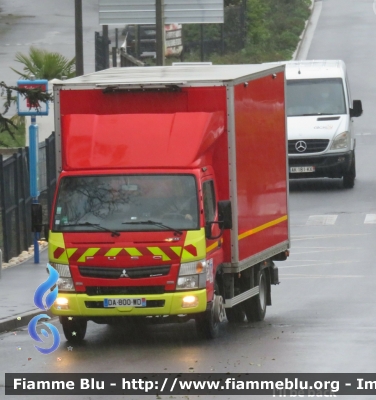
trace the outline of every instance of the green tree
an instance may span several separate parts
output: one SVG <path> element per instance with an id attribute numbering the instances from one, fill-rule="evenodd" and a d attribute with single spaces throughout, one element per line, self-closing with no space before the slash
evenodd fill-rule
<path id="1" fill-rule="evenodd" d="M 33 47 L 30 46 L 29 55 L 25 55 L 19 52 L 15 55 L 15 61 L 19 62 L 24 65 L 22 73 L 12 68 L 11 69 L 24 79 L 30 79 L 32 74 L 37 79 L 45 79 L 50 80 L 55 78 L 60 79 L 65 76 L 69 78 L 75 77 L 75 58 L 69 60 L 64 56 L 56 52 L 50 52 L 46 50 Z"/>

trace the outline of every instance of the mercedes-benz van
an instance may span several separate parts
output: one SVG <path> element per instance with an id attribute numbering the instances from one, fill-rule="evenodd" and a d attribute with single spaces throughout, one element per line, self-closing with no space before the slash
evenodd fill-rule
<path id="1" fill-rule="evenodd" d="M 345 188 L 353 188 L 356 174 L 355 153 L 356 142 L 353 130 L 353 118 L 362 116 L 362 104 L 360 100 L 352 100 L 349 83 L 347 76 L 345 63 L 340 60 L 332 60 L 306 61 L 292 61 L 286 62 L 286 107 L 288 131 L 288 144 L 289 174 L 290 178 L 305 178 L 318 177 L 343 178 L 343 184 Z"/>

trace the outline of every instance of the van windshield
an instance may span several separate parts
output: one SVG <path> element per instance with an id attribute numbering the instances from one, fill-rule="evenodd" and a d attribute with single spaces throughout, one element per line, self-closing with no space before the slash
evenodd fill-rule
<path id="1" fill-rule="evenodd" d="M 332 78 L 328 79 L 287 80 L 286 107 L 287 116 L 325 115 L 329 115 L 346 114 L 346 106 L 342 80 L 339 78 Z"/>
<path id="2" fill-rule="evenodd" d="M 73 176 L 61 178 L 54 214 L 53 230 L 60 232 L 92 231 L 107 230 L 116 234 L 122 231 L 149 231 L 172 230 L 186 230 L 199 229 L 199 218 L 196 182 L 194 175 L 104 175 L 100 176 Z"/>

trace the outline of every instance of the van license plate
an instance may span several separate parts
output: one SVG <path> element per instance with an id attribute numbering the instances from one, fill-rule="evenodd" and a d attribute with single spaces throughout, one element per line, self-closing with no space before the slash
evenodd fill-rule
<path id="1" fill-rule="evenodd" d="M 103 304 L 105 308 L 124 307 L 146 307 L 146 299 L 144 298 L 113 298 L 109 299 L 104 299 Z"/>
<path id="2" fill-rule="evenodd" d="M 290 173 L 306 173 L 315 172 L 315 167 L 311 166 L 306 166 L 308 167 L 290 167 Z"/>

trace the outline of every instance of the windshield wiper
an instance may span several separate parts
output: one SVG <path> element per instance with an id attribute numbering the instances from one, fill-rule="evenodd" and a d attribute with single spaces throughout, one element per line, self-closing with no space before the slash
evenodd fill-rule
<path id="1" fill-rule="evenodd" d="M 120 233 L 117 231 L 106 228 L 97 223 L 94 223 L 86 222 L 84 223 L 66 224 L 65 224 L 60 227 L 64 227 L 69 226 L 71 227 L 76 226 L 91 226 L 103 231 L 109 232 L 113 235 L 110 236 L 120 236 Z"/>
<path id="2" fill-rule="evenodd" d="M 166 229 L 171 230 L 180 235 L 184 233 L 181 231 L 166 225 L 160 222 L 151 220 L 146 220 L 148 221 L 137 221 L 127 222 L 123 222 L 123 224 L 138 225 L 145 224 L 149 224 L 159 226 Z"/>

